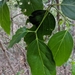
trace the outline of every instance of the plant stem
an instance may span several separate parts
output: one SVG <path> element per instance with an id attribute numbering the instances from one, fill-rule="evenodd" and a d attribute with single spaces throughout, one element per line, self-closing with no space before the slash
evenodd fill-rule
<path id="1" fill-rule="evenodd" d="M 35 32 L 36 34 L 37 32 L 40 27 L 47 16 L 51 7 L 51 4 L 47 9 L 43 18 Z"/>
<path id="2" fill-rule="evenodd" d="M 54 7 L 57 11 L 57 13 L 58 11 L 60 15 L 61 14 L 64 19 L 64 23 L 68 22 L 67 23 L 69 24 L 65 25 L 69 28 L 68 29 L 70 28 L 69 23 L 69 21 L 63 13 L 59 11 L 56 7 Z"/>
<path id="3" fill-rule="evenodd" d="M 59 21 L 60 17 L 59 12 L 57 12 L 57 21 Z M 60 31 L 60 25 L 58 23 L 58 31 Z M 59 4 L 59 0 L 56 0 L 56 3 Z M 57 7 L 58 11 L 60 8 L 58 5 Z"/>

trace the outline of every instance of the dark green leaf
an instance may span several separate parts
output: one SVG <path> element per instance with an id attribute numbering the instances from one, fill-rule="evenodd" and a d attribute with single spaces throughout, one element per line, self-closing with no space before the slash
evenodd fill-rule
<path id="1" fill-rule="evenodd" d="M 55 62 L 54 62 L 52 54 L 49 48 L 42 42 L 38 40 L 39 41 L 34 40 L 28 47 L 27 55 L 27 59 L 29 64 L 31 68 L 32 75 L 56 75 L 56 68 L 55 70 L 56 66 L 55 68 Z"/>
<path id="2" fill-rule="evenodd" d="M 11 24 L 10 20 L 10 16 L 9 9 L 6 3 L 5 4 L 5 0 L 1 0 L 3 1 L 0 1 L 0 23 L 1 27 L 5 30 L 6 33 L 10 34 L 10 22 Z"/>
<path id="3" fill-rule="evenodd" d="M 35 33 L 29 32 L 29 34 L 28 32 L 24 38 L 24 40 L 28 46 L 34 39 L 35 41 L 36 37 Z"/>
<path id="4" fill-rule="evenodd" d="M 33 32 L 28 32 L 24 38 L 24 40 L 28 46 L 33 40 L 37 39 L 36 38 L 36 34 Z M 34 25 L 33 27 L 28 30 L 35 31 L 36 29 L 36 27 Z"/>
<path id="5" fill-rule="evenodd" d="M 11 41 L 10 42 L 9 47 L 11 47 L 16 43 L 18 43 L 21 39 L 22 38 L 27 34 L 27 29 L 24 27 L 21 28 L 17 30 L 15 35 L 13 36 Z"/>
<path id="6" fill-rule="evenodd" d="M 31 15 L 31 14 L 33 11 L 43 9 L 43 5 L 42 0 L 18 0 L 20 1 L 17 0 L 19 4 L 21 9 L 22 9 L 23 13 L 28 16 Z"/>
<path id="7" fill-rule="evenodd" d="M 75 20 L 75 0 L 63 0 L 62 4 L 61 5 L 61 9 L 64 14 L 68 17 L 74 20 Z"/>
<path id="8" fill-rule="evenodd" d="M 42 20 L 44 16 L 46 11 L 44 10 L 38 10 L 34 11 L 31 15 L 30 17 L 29 15 L 29 21 L 34 25 L 38 27 L 38 26 Z"/>
<path id="9" fill-rule="evenodd" d="M 49 41 L 48 45 L 51 50 L 53 54 L 53 56 L 57 66 L 59 66 L 66 62 L 68 59 L 72 51 L 73 45 L 73 41 L 72 37 L 68 31 L 61 31 L 53 35 Z"/>
<path id="10" fill-rule="evenodd" d="M 36 38 L 36 34 L 33 32 L 28 32 L 24 38 L 24 40 L 28 46 L 33 40 L 37 39 Z M 40 30 L 37 34 L 39 39 L 42 40 L 43 40 L 43 35 L 39 33 L 41 32 Z M 32 31 L 35 31 L 37 27 L 35 26 L 34 26 L 28 30 Z"/>
<path id="11" fill-rule="evenodd" d="M 48 14 L 41 25 L 41 26 L 38 31 L 39 34 L 44 35 L 50 35 L 54 29 L 55 27 L 55 19 L 53 15 L 49 12 L 48 13 Z M 29 21 L 34 25 L 37 27 L 38 27 L 41 22 L 43 18 L 46 14 L 46 10 L 37 10 L 36 12 L 35 10 L 29 18 Z"/>

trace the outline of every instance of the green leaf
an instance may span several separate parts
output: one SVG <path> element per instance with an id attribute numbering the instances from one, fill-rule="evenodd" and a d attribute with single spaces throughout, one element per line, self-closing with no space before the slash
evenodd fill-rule
<path id="1" fill-rule="evenodd" d="M 33 32 L 29 32 L 29 34 L 28 32 L 24 38 L 24 40 L 28 46 L 34 39 L 35 41 L 36 37 L 36 36 L 34 32 L 32 33 Z"/>
<path id="2" fill-rule="evenodd" d="M 58 24 L 59 25 L 63 25 L 64 21 L 61 19 L 59 19 Z"/>
<path id="3" fill-rule="evenodd" d="M 72 61 L 72 75 L 75 75 L 75 61 Z"/>
<path id="4" fill-rule="evenodd" d="M 21 39 L 22 38 L 27 34 L 27 29 L 24 27 L 21 28 L 17 30 L 15 35 L 13 36 L 11 42 L 10 40 L 9 48 L 13 46 L 14 44 L 19 42 Z"/>
<path id="5" fill-rule="evenodd" d="M 55 27 L 55 20 L 52 14 L 48 12 L 48 14 L 44 21 L 43 22 L 41 26 L 38 30 L 37 33 L 38 38 L 43 41 L 43 35 L 51 35 L 52 32 Z M 31 15 L 30 17 L 29 15 L 29 20 L 28 18 L 27 23 L 30 22 L 34 25 L 33 26 L 30 30 L 32 31 L 36 31 L 36 30 L 43 18 L 45 14 L 46 10 L 36 10 L 38 11 L 34 11 Z M 36 39 L 36 35 L 35 37 L 36 34 L 31 32 L 30 32 L 25 36 L 24 41 L 28 44 L 29 44 L 34 40 Z"/>
<path id="6" fill-rule="evenodd" d="M 30 16 L 33 11 L 43 9 L 43 5 L 42 0 L 17 0 L 21 9 L 25 15 L 29 16 L 29 14 Z"/>
<path id="7" fill-rule="evenodd" d="M 18 74 L 15 75 L 22 75 L 24 72 L 24 70 L 22 70 L 16 73 Z"/>
<path id="8" fill-rule="evenodd" d="M 64 14 L 68 17 L 74 20 L 75 20 L 75 0 L 63 0 L 62 4 L 61 5 L 61 9 Z"/>
<path id="9" fill-rule="evenodd" d="M 11 24 L 10 20 L 10 16 L 9 9 L 6 3 L 5 4 L 5 0 L 1 0 L 3 1 L 0 1 L 0 23 L 1 27 L 5 30 L 6 33 L 10 34 L 10 22 Z"/>
<path id="10" fill-rule="evenodd" d="M 20 72 L 19 72 L 15 75 L 20 75 Z"/>
<path id="11" fill-rule="evenodd" d="M 56 69 L 55 62 L 54 62 L 52 54 L 50 50 L 42 41 L 38 40 L 34 40 L 28 47 L 27 54 L 27 59 L 31 69 L 32 75 L 56 75 Z"/>
<path id="12" fill-rule="evenodd" d="M 36 34 L 33 32 L 28 32 L 24 38 L 24 40 L 28 46 L 33 40 L 37 39 L 36 38 Z M 39 39 L 42 40 L 43 40 L 43 36 L 44 35 L 40 34 L 40 30 L 37 34 Z M 36 26 L 34 26 L 28 30 L 32 31 L 35 31 L 36 30 Z"/>
<path id="13" fill-rule="evenodd" d="M 37 39 L 36 38 L 36 34 L 33 32 L 29 32 L 25 35 L 24 40 L 28 46 L 33 40 Z M 37 30 L 36 29 L 36 27 L 34 26 L 28 30 L 33 31 Z"/>
<path id="14" fill-rule="evenodd" d="M 46 14 L 46 12 L 48 12 L 48 14 L 44 20 L 43 21 L 43 22 L 40 27 L 38 31 L 39 34 L 44 35 L 51 35 L 51 34 L 55 27 L 55 19 L 53 15 L 51 13 L 45 10 L 36 10 L 38 11 L 34 11 L 31 15 L 30 17 L 29 15 L 29 20 L 34 26 L 38 27 L 42 20 Z"/>
<path id="15" fill-rule="evenodd" d="M 55 61 L 57 66 L 59 66 L 65 63 L 68 59 L 72 51 L 73 45 L 73 41 L 72 37 L 69 32 L 65 30 L 66 31 L 62 31 L 58 32 L 52 36 L 48 43 L 48 45 L 51 50 Z"/>

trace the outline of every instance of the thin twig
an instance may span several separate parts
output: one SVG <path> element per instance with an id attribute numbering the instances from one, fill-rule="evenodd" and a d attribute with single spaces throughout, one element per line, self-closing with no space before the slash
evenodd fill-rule
<path id="1" fill-rule="evenodd" d="M 60 17 L 59 12 L 57 12 L 57 20 L 58 22 Z M 60 31 L 60 25 L 58 23 L 58 31 Z M 56 3 L 59 4 L 59 0 L 56 0 Z M 57 8 L 59 11 L 60 7 L 58 5 Z"/>
<path id="2" fill-rule="evenodd" d="M 16 15 L 11 18 L 12 19 L 13 19 L 18 16 L 24 13 L 20 13 Z"/>

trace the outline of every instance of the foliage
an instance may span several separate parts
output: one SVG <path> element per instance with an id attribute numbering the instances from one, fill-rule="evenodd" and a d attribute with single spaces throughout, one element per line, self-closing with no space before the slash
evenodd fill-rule
<path id="1" fill-rule="evenodd" d="M 55 66 L 55 62 L 54 62 L 52 54 L 49 48 L 40 40 L 34 40 L 33 43 L 32 41 L 28 47 L 27 56 L 28 58 L 27 59 L 30 66 L 31 67 L 32 75 L 39 75 L 37 74 L 42 75 L 55 75 L 56 73 Z M 34 47 L 34 48 L 33 49 L 33 47 Z M 34 63 L 35 63 L 35 64 L 34 65 Z"/>
<path id="2" fill-rule="evenodd" d="M 10 20 L 10 16 L 8 7 L 5 1 L 6 0 L 2 0 L 1 2 L 0 0 L 0 23 L 1 27 L 5 30 L 5 33 L 6 31 L 9 35 L 10 31 L 10 22 L 11 24 Z"/>
<path id="3" fill-rule="evenodd" d="M 27 34 L 27 29 L 24 27 L 21 28 L 17 30 L 15 35 L 13 36 L 11 41 L 10 42 L 9 48 L 10 47 L 11 47 L 16 43 L 18 43 L 21 39 L 23 37 Z"/>
<path id="4" fill-rule="evenodd" d="M 54 59 L 56 63 L 56 65 L 60 66 L 67 61 L 69 57 L 72 50 L 73 42 L 73 40 L 69 32 L 67 31 L 61 31 L 57 33 L 52 36 L 48 43 L 48 45 L 51 50 L 53 54 Z M 64 59 L 61 59 L 62 58 Z"/>
<path id="5" fill-rule="evenodd" d="M 20 75 L 24 73 L 24 71 L 22 70 L 16 73 L 18 74 L 15 75 Z"/>
<path id="6" fill-rule="evenodd" d="M 75 75 L 75 61 L 72 61 L 72 75 Z"/>
<path id="7" fill-rule="evenodd" d="M 32 12 L 36 10 L 38 10 L 41 9 L 39 10 L 43 9 L 43 5 L 42 0 L 35 0 L 37 1 L 33 0 L 28 1 L 30 0 L 17 0 L 18 3 L 23 13 L 28 16 L 31 15 Z"/>
<path id="8" fill-rule="evenodd" d="M 74 16 L 75 12 L 75 0 L 63 0 L 62 4 L 61 5 L 62 12 L 68 17 L 74 20 L 75 20 L 75 14 Z"/>
<path id="9" fill-rule="evenodd" d="M 11 41 L 10 42 L 9 47 L 11 47 L 16 43 L 17 43 L 22 39 L 20 38 L 24 38 L 24 40 L 27 44 L 27 60 L 29 64 L 31 69 L 32 75 L 56 75 L 56 66 L 60 66 L 64 64 L 68 59 L 72 51 L 73 45 L 73 40 L 71 34 L 69 32 L 70 26 L 68 25 L 70 24 L 66 25 L 67 29 L 62 31 L 57 32 L 53 35 L 52 33 L 55 28 L 56 24 L 56 22 L 55 18 L 51 12 L 51 8 L 53 8 L 57 10 L 58 14 L 59 12 L 60 14 L 64 19 L 64 24 L 67 20 L 67 24 L 68 22 L 68 18 L 72 19 L 75 20 L 75 13 L 74 15 L 75 9 L 74 10 L 75 4 L 75 0 L 63 0 L 62 3 L 58 4 L 53 0 L 52 1 L 50 5 L 48 5 L 48 7 L 44 10 L 43 10 L 44 8 L 42 0 L 17 0 L 18 5 L 21 9 L 21 11 L 22 11 L 24 15 L 28 16 L 27 23 L 32 23 L 33 26 L 29 29 L 28 29 L 25 27 L 23 27 L 17 30 L 16 34 L 13 36 Z M 0 23 L 1 27 L 6 31 L 4 32 L 10 33 L 10 23 L 9 10 L 7 5 L 6 0 L 2 0 L 1 2 L 0 0 Z M 45 43 L 44 39 L 43 37 L 48 35 L 50 36 L 48 42 L 49 43 Z M 57 6 L 61 7 L 62 14 L 60 11 L 61 10 L 56 9 L 56 8 Z M 69 17 L 67 18 L 65 17 Z"/>

